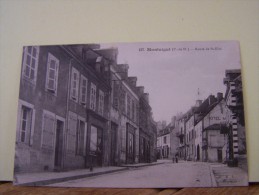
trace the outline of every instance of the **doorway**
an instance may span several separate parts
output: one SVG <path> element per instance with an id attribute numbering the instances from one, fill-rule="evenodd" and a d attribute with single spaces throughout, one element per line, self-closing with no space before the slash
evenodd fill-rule
<path id="1" fill-rule="evenodd" d="M 56 120 L 56 133 L 55 148 L 55 152 L 54 165 L 56 170 L 57 170 L 61 169 L 62 161 L 62 155 L 63 149 L 62 151 L 63 143 L 63 134 L 64 122 L 60 120 Z"/>
<path id="2" fill-rule="evenodd" d="M 112 166 L 116 166 L 117 165 L 116 158 L 117 142 L 117 125 L 113 123 L 111 123 L 111 151 L 110 162 Z"/>
<path id="3" fill-rule="evenodd" d="M 197 150 L 197 161 L 200 161 L 200 147 L 198 143 Z"/>
<path id="4" fill-rule="evenodd" d="M 221 164 L 222 160 L 222 149 L 218 149 L 217 151 L 218 157 L 218 162 L 220 162 Z"/>

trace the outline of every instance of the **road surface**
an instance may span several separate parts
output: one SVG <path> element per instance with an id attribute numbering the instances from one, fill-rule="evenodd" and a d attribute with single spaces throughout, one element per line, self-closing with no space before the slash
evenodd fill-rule
<path id="1" fill-rule="evenodd" d="M 70 187 L 108 187 L 131 188 L 161 188 L 184 187 L 215 187 L 216 185 L 212 172 L 208 163 L 196 162 L 181 162 L 179 163 L 168 163 L 145 167 L 133 168 L 129 170 L 86 178 L 59 183 L 53 184 L 49 186 Z"/>

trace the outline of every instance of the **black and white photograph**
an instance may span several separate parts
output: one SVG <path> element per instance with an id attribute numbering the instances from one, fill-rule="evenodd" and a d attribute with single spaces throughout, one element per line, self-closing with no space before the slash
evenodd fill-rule
<path id="1" fill-rule="evenodd" d="M 248 186 L 247 153 L 240 52 L 239 41 L 186 41 L 184 42 L 147 42 L 125 43 L 97 43 L 66 45 L 34 45 L 21 47 L 21 71 L 17 118 L 14 171 L 14 184 L 32 186 L 75 187 L 116 188 L 168 188 L 201 187 Z"/>

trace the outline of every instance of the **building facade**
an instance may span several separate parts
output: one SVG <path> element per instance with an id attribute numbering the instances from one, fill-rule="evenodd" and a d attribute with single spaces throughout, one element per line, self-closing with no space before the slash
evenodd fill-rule
<path id="1" fill-rule="evenodd" d="M 154 161 L 155 151 L 156 130 L 152 116 L 151 108 L 148 101 L 139 103 L 142 97 L 136 85 L 136 77 L 131 78 L 127 76 L 128 64 L 117 64 L 118 49 L 102 49 L 96 43 L 87 45 L 47 46 L 29 46 L 24 48 L 21 74 L 16 137 L 15 172 L 50 171 L 56 171 L 101 166 L 118 165 L 128 163 L 140 163 L 140 137 L 139 128 L 140 124 L 147 135 L 144 146 L 144 162 Z M 144 108 L 145 123 L 140 122 L 140 108 Z"/>
<path id="2" fill-rule="evenodd" d="M 20 87 L 17 127 L 16 154 L 16 169 L 20 171 L 47 170 L 57 170 L 89 167 L 93 162 L 97 166 L 102 166 L 107 164 L 105 147 L 107 143 L 104 138 L 107 136 L 107 128 L 109 97 L 110 88 L 105 79 L 104 72 L 100 72 L 96 73 L 96 67 L 92 67 L 87 64 L 82 57 L 82 48 L 70 46 L 33 46 L 24 48 Z M 85 45 L 84 49 L 91 49 L 91 45 Z M 109 62 L 105 62 L 101 66 L 109 66 Z"/>
<path id="3" fill-rule="evenodd" d="M 241 70 L 239 69 L 234 69 L 230 70 L 226 70 L 225 77 L 223 81 L 226 86 L 226 91 L 225 96 L 226 104 L 230 111 L 228 112 L 227 117 L 227 129 L 225 132 L 228 137 L 228 143 L 227 147 L 228 153 L 228 162 L 230 166 L 238 166 L 238 164 L 242 164 L 243 159 L 242 156 L 246 156 L 246 152 L 245 129 L 244 111 L 243 98 L 242 87 Z"/>

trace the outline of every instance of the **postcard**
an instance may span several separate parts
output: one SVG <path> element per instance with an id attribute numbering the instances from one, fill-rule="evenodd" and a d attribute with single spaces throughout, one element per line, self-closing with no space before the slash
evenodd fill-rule
<path id="1" fill-rule="evenodd" d="M 23 58 L 21 64 L 21 76 L 17 120 L 14 180 L 14 185 L 74 187 L 143 188 L 208 187 L 235 186 L 248 186 L 248 180 L 244 112 L 239 43 L 235 41 L 204 41 L 202 42 L 172 42 L 102 43 L 69 45 L 27 46 L 23 47 Z"/>

